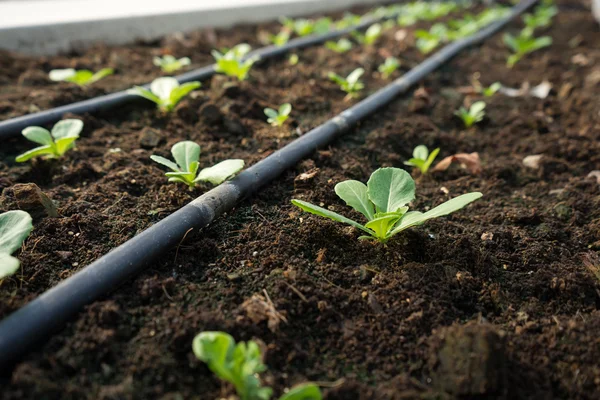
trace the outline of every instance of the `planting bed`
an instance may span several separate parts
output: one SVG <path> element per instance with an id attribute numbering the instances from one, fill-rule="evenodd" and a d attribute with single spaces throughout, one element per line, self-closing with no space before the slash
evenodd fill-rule
<path id="1" fill-rule="evenodd" d="M 190 231 L 180 245 L 105 299 L 92 304 L 44 346 L 35 350 L 2 378 L 2 398 L 119 399 L 213 399 L 234 394 L 191 353 L 192 338 L 202 330 L 223 330 L 240 340 L 256 339 L 264 345 L 268 370 L 262 377 L 279 394 L 290 385 L 311 380 L 323 385 L 326 399 L 499 398 L 600 398 L 600 282 L 591 269 L 600 267 L 600 184 L 587 173 L 600 169 L 600 49 L 600 30 L 589 12 L 574 1 L 561 1 L 560 12 L 546 33 L 554 38 L 554 45 L 526 57 L 511 70 L 504 66 L 508 52 L 498 34 L 479 48 L 469 50 L 429 77 L 413 96 L 395 101 L 330 146 L 320 150 L 202 232 Z M 364 96 L 389 83 L 378 76 L 377 67 L 389 54 L 401 58 L 404 72 L 426 58 L 414 49 L 413 29 L 431 25 L 420 23 L 406 30 L 406 39 L 394 27 L 373 48 L 356 46 L 343 56 L 321 47 L 302 50 L 296 67 L 281 58 L 252 68 L 249 81 L 238 83 L 219 75 L 179 104 L 173 114 L 164 117 L 146 102 L 135 103 L 94 116 L 84 116 L 83 136 L 61 162 L 14 163 L 14 156 L 32 147 L 23 139 L 3 143 L 0 153 L 0 185 L 5 203 L 12 184 L 34 182 L 57 203 L 61 218 L 40 218 L 19 256 L 23 269 L 0 285 L 0 317 L 6 316 L 54 285 L 197 197 L 207 186 L 192 192 L 166 181 L 163 169 L 148 158 L 151 154 L 167 155 L 173 143 L 190 139 L 202 145 L 201 168 L 227 158 L 242 158 L 250 165 L 352 105 L 326 76 L 331 70 L 345 75 L 361 65 L 366 71 Z M 126 47 L 97 46 L 85 53 L 37 59 L 0 53 L 0 120 L 149 82 L 158 75 L 151 56 L 166 53 L 191 57 L 195 67 L 211 63 L 210 49 L 247 42 L 256 47 L 259 30 L 278 31 L 277 23 L 224 31 L 207 31 Z M 462 211 L 408 231 L 384 245 L 357 240 L 356 230 L 302 212 L 289 202 L 294 197 L 358 218 L 333 192 L 335 183 L 348 179 L 366 180 L 380 166 L 402 167 L 417 144 L 441 148 L 441 156 L 478 151 L 484 172 L 476 176 L 458 168 L 418 178 L 415 209 L 423 210 L 463 193 L 480 190 L 485 196 Z M 485 122 L 466 130 L 452 114 L 466 100 L 460 89 L 469 85 L 474 72 L 487 85 L 497 81 L 512 87 L 549 80 L 554 88 L 547 98 L 495 96 L 488 98 Z M 86 89 L 46 80 L 49 69 L 71 67 L 96 69 L 113 66 L 118 73 Z M 293 104 L 292 121 L 281 128 L 268 126 L 262 109 L 286 102 Z M 543 154 L 537 169 L 526 167 L 521 160 L 534 154 Z M 278 313 L 262 308 L 256 296 L 267 294 Z"/>

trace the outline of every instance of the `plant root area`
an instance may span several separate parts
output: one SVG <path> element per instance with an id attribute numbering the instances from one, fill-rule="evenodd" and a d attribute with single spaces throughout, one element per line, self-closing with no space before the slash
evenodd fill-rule
<path id="1" fill-rule="evenodd" d="M 63 328 L 1 376 L 1 399 L 218 399 L 235 395 L 232 387 L 218 380 L 192 353 L 192 338 L 201 331 L 224 330 L 239 340 L 259 341 L 269 370 L 260 375 L 278 397 L 292 385 L 310 380 L 321 384 L 326 399 L 600 399 L 600 180 L 589 173 L 600 168 L 600 28 L 582 3 L 564 0 L 551 27 L 539 33 L 553 36 L 553 45 L 529 55 L 509 70 L 505 65 L 508 52 L 499 33 L 477 48 L 469 49 L 429 77 L 410 94 L 392 102 L 326 148 L 320 149 L 204 230 L 191 230 L 177 246 L 105 297 L 89 305 Z M 59 218 L 34 212 L 34 230 L 18 254 L 23 268 L 0 284 L 0 317 L 4 317 L 200 195 L 208 185 L 189 192 L 186 186 L 168 183 L 162 167 L 149 159 L 152 154 L 167 156 L 173 143 L 190 139 L 202 145 L 201 168 L 229 158 L 241 158 L 251 165 L 355 103 L 326 78 L 329 70 L 345 76 L 357 67 L 365 68 L 363 97 L 388 84 L 376 71 L 387 56 L 397 56 L 403 64 L 394 79 L 426 58 L 414 49 L 414 30 L 432 25 L 421 22 L 413 27 L 389 29 L 374 46 L 357 46 L 341 56 L 321 46 L 300 51 L 298 64 L 291 67 L 286 57 L 256 65 L 244 83 L 216 75 L 165 116 L 144 100 L 95 115 L 80 116 L 86 125 L 75 149 L 59 160 L 15 164 L 15 156 L 35 146 L 20 137 L 3 143 L 0 150 L 0 212 L 24 205 L 19 184 L 35 183 L 57 206 Z M 223 30 L 207 30 L 124 47 L 97 45 L 84 52 L 38 58 L 0 52 L 0 120 L 147 83 L 160 75 L 151 58 L 161 54 L 192 57 L 193 68 L 211 63 L 210 50 L 247 42 L 258 48 L 260 31 L 278 32 L 277 23 Z M 482 172 L 475 175 L 458 166 L 423 176 L 412 170 L 418 194 L 410 209 L 423 211 L 463 193 L 480 190 L 485 197 L 462 210 L 400 234 L 385 245 L 358 239 L 359 231 L 300 211 L 289 202 L 296 197 L 363 221 L 333 193 L 335 184 L 348 178 L 365 182 L 375 169 L 386 166 L 401 167 L 418 144 L 441 148 L 440 159 L 458 153 L 479 153 Z M 476 73 L 484 86 L 497 81 L 512 88 L 549 81 L 553 88 L 546 98 L 497 94 L 488 98 L 464 93 Z M 117 73 L 86 89 L 47 80 L 51 68 L 114 68 Z M 460 106 L 483 99 L 487 104 L 485 121 L 467 130 L 453 114 Z M 294 107 L 289 121 L 281 129 L 267 124 L 263 109 L 287 102 Z M 515 34 L 523 25 L 518 20 L 506 28 Z"/>

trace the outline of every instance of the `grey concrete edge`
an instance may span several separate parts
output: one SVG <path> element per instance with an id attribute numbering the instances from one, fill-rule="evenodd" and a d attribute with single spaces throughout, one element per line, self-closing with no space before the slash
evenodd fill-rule
<path id="1" fill-rule="evenodd" d="M 272 4 L 250 4 L 235 8 L 224 8 L 215 3 L 214 8 L 168 14 L 115 18 L 82 22 L 0 28 L 0 49 L 8 50 L 31 55 L 50 55 L 77 49 L 82 49 L 96 42 L 101 42 L 114 45 L 131 43 L 138 39 L 145 40 L 152 40 L 173 32 L 186 32 L 209 27 L 228 27 L 240 24 L 261 22 L 275 20 L 281 16 L 294 17 L 346 9 L 358 5 L 373 6 L 390 2 L 383 0 L 299 0 L 291 2 L 278 3 L 274 0 Z"/>

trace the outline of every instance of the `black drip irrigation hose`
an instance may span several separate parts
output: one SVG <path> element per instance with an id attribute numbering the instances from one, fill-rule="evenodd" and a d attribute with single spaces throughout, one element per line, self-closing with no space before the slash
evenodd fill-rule
<path id="1" fill-rule="evenodd" d="M 242 172 L 234 179 L 216 187 L 141 233 L 44 293 L 0 322 L 0 367 L 7 367 L 61 327 L 86 305 L 114 290 L 128 279 L 143 270 L 147 264 L 181 241 L 190 229 L 199 229 L 207 226 L 218 217 L 235 206 L 240 201 L 270 182 L 317 149 L 331 142 L 358 122 L 386 105 L 397 96 L 406 92 L 430 73 L 452 58 L 465 48 L 480 43 L 501 29 L 514 18 L 533 5 L 538 0 L 523 0 L 504 18 L 493 23 L 470 37 L 451 43 L 395 81 L 323 124 L 314 129 Z"/>
<path id="2" fill-rule="evenodd" d="M 17 117 L 0 122 L 0 140 L 19 135 L 22 130 L 30 126 L 43 126 L 58 121 L 67 113 L 82 115 L 86 113 L 93 114 L 116 107 L 135 100 L 140 100 L 139 96 L 127 93 L 127 89 L 115 93 L 104 95 L 89 99 L 42 111 Z M 333 30 L 322 35 L 311 35 L 294 39 L 281 46 L 270 45 L 250 52 L 243 59 L 258 57 L 258 62 L 283 55 L 291 51 L 321 44 L 325 42 L 351 33 L 357 30 L 363 30 L 375 23 L 388 19 L 397 18 L 397 14 L 389 17 L 368 18 L 358 24 L 343 29 Z M 216 74 L 216 64 L 212 64 L 174 77 L 180 83 L 195 81 L 204 81 Z M 150 83 L 142 86 L 149 90 Z"/>

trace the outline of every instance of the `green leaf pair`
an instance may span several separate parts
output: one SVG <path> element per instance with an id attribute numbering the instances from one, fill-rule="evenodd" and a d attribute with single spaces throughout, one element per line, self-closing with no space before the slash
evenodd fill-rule
<path id="1" fill-rule="evenodd" d="M 33 228 L 32 223 L 32 218 L 27 212 L 19 210 L 10 211 L 0 214 L 0 280 L 15 273 L 20 265 L 19 260 L 10 255 L 21 247 L 23 242 L 28 236 Z"/>
<path id="2" fill-rule="evenodd" d="M 160 110 L 166 112 L 172 111 L 177 104 L 188 94 L 192 91 L 200 87 L 201 83 L 196 81 L 185 83 L 180 85 L 176 78 L 170 77 L 156 78 L 151 84 L 150 90 L 140 86 L 136 86 L 126 92 L 130 94 L 137 95 L 147 99 L 155 103 Z"/>
<path id="3" fill-rule="evenodd" d="M 22 133 L 25 138 L 31 141 L 42 145 L 26 152 L 16 157 L 16 162 L 24 162 L 36 157 L 55 158 L 59 158 L 75 146 L 75 142 L 79 137 L 79 135 L 83 128 L 83 122 L 76 119 L 68 119 L 57 122 L 54 126 L 51 132 L 41 127 L 34 126 L 25 128 Z"/>
<path id="4" fill-rule="evenodd" d="M 507 66 L 511 68 L 524 56 L 542 48 L 550 46 L 553 42 L 551 36 L 534 37 L 526 30 L 522 30 L 519 36 L 514 36 L 508 33 L 504 33 L 503 39 L 504 43 L 512 50 L 514 54 L 510 55 L 507 60 Z"/>
<path id="5" fill-rule="evenodd" d="M 393 236 L 411 227 L 422 224 L 428 220 L 447 215 L 464 207 L 468 204 L 482 197 L 481 193 L 475 192 L 462 195 L 448 201 L 424 213 L 416 211 L 409 211 L 407 204 L 415 198 L 415 184 L 410 174 L 400 168 L 380 168 L 373 173 L 368 181 L 367 185 L 355 180 L 350 180 L 339 183 L 335 186 L 335 193 L 350 206 L 365 216 L 368 222 L 364 225 L 336 213 L 301 200 L 293 199 L 292 203 L 303 210 L 313 214 L 351 225 L 368 234 L 358 239 L 375 239 L 385 244 Z"/>
<path id="6" fill-rule="evenodd" d="M 349 97 L 356 97 L 359 91 L 363 89 L 364 85 L 359 79 L 365 72 L 363 68 L 358 68 L 353 71 L 345 78 L 332 72 L 328 74 L 329 79 L 336 83 L 340 86 L 340 89 L 347 93 Z"/>
<path id="7" fill-rule="evenodd" d="M 444 24 L 438 23 L 432 26 L 429 31 L 423 30 L 419 30 L 415 31 L 415 37 L 417 37 L 416 46 L 423 54 L 428 54 L 436 48 L 442 43 L 449 41 L 449 30 Z"/>
<path id="8" fill-rule="evenodd" d="M 482 94 L 486 97 L 490 97 L 492 96 L 496 93 L 502 88 L 502 84 L 500 82 L 496 82 L 494 83 L 488 87 L 482 87 L 480 90 L 481 94 Z"/>
<path id="9" fill-rule="evenodd" d="M 345 38 L 343 38 L 336 42 L 334 41 L 328 41 L 325 43 L 325 47 L 339 54 L 341 54 L 346 52 L 350 50 L 353 46 L 351 41 Z"/>
<path id="10" fill-rule="evenodd" d="M 107 76 L 112 75 L 115 71 L 111 68 L 105 68 L 95 73 L 89 70 L 84 69 L 80 70 L 76 70 L 72 68 L 66 69 L 56 69 L 50 71 L 49 76 L 50 80 L 55 81 L 64 81 L 74 83 L 82 87 L 87 86 L 100 80 Z"/>
<path id="11" fill-rule="evenodd" d="M 262 361 L 262 356 L 258 345 L 253 341 L 235 343 L 234 339 L 228 333 L 207 331 L 199 334 L 194 338 L 192 347 L 196 357 L 207 364 L 210 370 L 221 379 L 232 384 L 241 400 L 269 400 L 272 395 L 272 389 L 268 387 L 262 387 L 258 374 L 265 371 L 266 367 Z M 322 400 L 321 391 L 316 384 L 306 383 L 295 387 L 282 396 L 279 400 Z"/>
<path id="12" fill-rule="evenodd" d="M 401 64 L 399 60 L 397 58 L 393 57 L 388 57 L 384 60 L 386 61 L 378 67 L 378 70 L 381 74 L 382 78 L 387 79 L 399 68 Z"/>
<path id="13" fill-rule="evenodd" d="M 382 25 L 378 23 L 372 25 L 366 30 L 364 34 L 360 32 L 356 31 L 352 32 L 352 36 L 355 40 L 361 44 L 368 45 L 372 45 L 378 40 L 381 35 L 383 31 Z"/>
<path id="14" fill-rule="evenodd" d="M 265 108 L 264 111 L 265 114 L 268 118 L 267 122 L 274 126 L 282 126 L 289 117 L 289 115 L 292 111 L 292 107 L 290 103 L 286 103 L 282 105 L 277 110 L 270 108 Z"/>
<path id="15" fill-rule="evenodd" d="M 418 145 L 413 151 L 413 156 L 414 157 L 403 163 L 406 165 L 416 167 L 420 170 L 423 175 L 427 173 L 430 167 L 441 149 L 437 148 L 430 153 L 428 149 L 425 145 Z"/>
<path id="16" fill-rule="evenodd" d="M 477 101 L 471 105 L 469 109 L 462 107 L 457 111 L 455 113 L 463 122 L 466 128 L 470 128 L 472 126 L 476 123 L 482 121 L 485 116 L 485 112 L 484 110 L 486 106 L 485 102 L 481 101 Z"/>
<path id="17" fill-rule="evenodd" d="M 244 168 L 244 161 L 239 159 L 231 159 L 223 161 L 211 167 L 203 169 L 198 173 L 199 166 L 200 148 L 198 144 L 191 141 L 183 141 L 177 143 L 170 149 L 175 162 L 173 162 L 161 156 L 152 155 L 151 159 L 156 162 L 167 167 L 173 171 L 165 174 L 169 178 L 169 182 L 179 182 L 188 185 L 190 189 L 194 188 L 197 182 L 204 181 L 217 185 L 228 179 Z"/>
<path id="18" fill-rule="evenodd" d="M 249 71 L 253 65 L 259 59 L 258 57 L 244 58 L 250 52 L 251 48 L 248 44 L 243 43 L 235 46 L 224 53 L 224 54 L 214 49 L 211 53 L 215 59 L 216 63 L 216 71 L 226 75 L 235 77 L 240 81 L 247 79 Z"/>
<path id="19" fill-rule="evenodd" d="M 178 59 L 171 55 L 165 55 L 162 57 L 153 57 L 153 65 L 160 67 L 162 71 L 169 74 L 179 70 L 182 68 L 191 64 L 191 58 L 185 57 Z"/>

